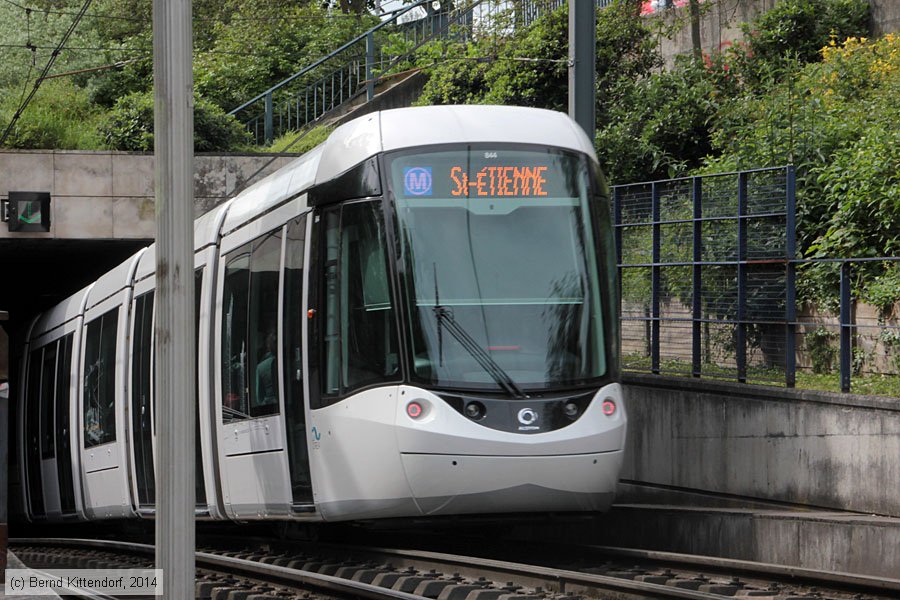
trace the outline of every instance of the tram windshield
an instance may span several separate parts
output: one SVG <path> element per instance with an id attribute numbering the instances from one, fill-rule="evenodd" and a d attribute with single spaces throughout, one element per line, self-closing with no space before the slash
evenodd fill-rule
<path id="1" fill-rule="evenodd" d="M 590 196 L 589 162 L 584 157 L 554 149 L 472 147 L 425 153 L 399 153 L 388 157 L 390 181 L 398 225 L 402 286 L 408 322 L 413 380 L 443 388 L 504 392 L 515 397 L 533 391 L 584 385 L 606 373 L 598 262 L 588 203 Z"/>

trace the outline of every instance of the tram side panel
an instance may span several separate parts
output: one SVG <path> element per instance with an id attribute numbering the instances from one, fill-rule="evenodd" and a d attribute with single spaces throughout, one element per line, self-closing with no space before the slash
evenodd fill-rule
<path id="1" fill-rule="evenodd" d="M 84 519 L 78 459 L 78 453 L 73 451 L 79 444 L 78 415 L 75 408 L 78 389 L 77 367 L 79 358 L 83 304 L 88 290 L 83 291 L 37 318 L 30 332 L 27 350 L 23 356 L 23 380 L 25 384 L 21 398 L 22 416 L 18 439 L 22 440 L 20 455 L 24 484 L 25 505 L 30 519 L 58 521 L 64 518 Z"/>
<path id="2" fill-rule="evenodd" d="M 156 433 L 155 426 L 155 281 L 154 272 L 155 248 L 150 248 L 142 258 L 135 284 L 131 308 L 129 372 L 126 377 L 128 387 L 126 396 L 129 408 L 129 446 L 128 459 L 133 507 L 138 516 L 151 517 L 155 514 Z M 215 253 L 211 250 L 198 254 L 195 259 L 195 323 L 197 351 L 197 382 L 196 393 L 197 413 L 195 427 L 196 450 L 195 463 L 195 495 L 198 518 L 221 518 L 222 514 L 217 502 L 215 467 L 208 424 L 210 419 L 208 379 L 205 375 L 210 367 L 208 347 L 209 339 L 209 306 L 212 296 L 207 287 L 211 284 L 207 262 Z"/>
<path id="3" fill-rule="evenodd" d="M 230 232 L 222 239 L 217 280 L 216 321 L 212 324 L 215 341 L 217 400 L 214 428 L 217 433 L 217 446 L 224 507 L 227 515 L 236 521 L 269 518 L 288 518 L 293 514 L 295 491 L 292 482 L 292 470 L 298 467 L 290 459 L 295 442 L 296 427 L 286 421 L 286 415 L 297 416 L 296 406 L 285 407 L 285 351 L 284 310 L 297 311 L 301 307 L 285 305 L 285 252 L 303 252 L 302 239 L 299 249 L 290 241 L 298 238 L 295 229 L 305 227 L 305 220 L 297 220 L 300 204 L 293 202 Z"/>
<path id="4" fill-rule="evenodd" d="M 124 393 L 116 393 L 125 389 L 129 350 L 126 343 L 127 339 L 129 295 L 123 290 L 104 300 L 86 311 L 80 373 L 82 382 L 79 406 L 82 426 L 82 443 L 80 448 L 86 515 L 92 519 L 101 519 L 133 516 L 132 501 L 128 482 L 127 439 L 126 432 L 128 409 Z"/>

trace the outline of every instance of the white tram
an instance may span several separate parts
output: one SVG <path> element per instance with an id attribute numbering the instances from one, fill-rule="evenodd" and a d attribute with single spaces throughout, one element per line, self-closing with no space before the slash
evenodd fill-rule
<path id="1" fill-rule="evenodd" d="M 214 519 L 342 520 L 451 514 L 605 510 L 610 505 L 622 461 L 627 421 L 619 387 L 614 256 L 607 192 L 589 138 L 563 113 L 515 107 L 460 106 L 399 109 L 370 114 L 339 127 L 324 143 L 195 222 L 196 332 L 198 347 L 196 489 L 198 517 Z M 154 503 L 155 448 L 153 379 L 155 251 L 152 245 L 34 321 L 23 350 L 18 439 L 25 508 L 33 522 L 154 516 Z"/>

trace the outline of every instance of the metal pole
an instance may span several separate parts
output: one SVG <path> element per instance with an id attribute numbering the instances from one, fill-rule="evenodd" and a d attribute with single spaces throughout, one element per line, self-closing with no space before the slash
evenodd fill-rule
<path id="1" fill-rule="evenodd" d="M 591 0 L 569 0 L 569 6 L 568 27 L 569 25 L 568 114 L 584 129 L 592 143 L 595 136 L 595 97 L 596 25 L 595 2 Z"/>
<path id="2" fill-rule="evenodd" d="M 746 335 L 747 273 L 747 221 L 745 217 L 748 211 L 747 202 L 748 174 L 743 172 L 738 174 L 738 216 L 737 255 L 738 259 L 737 270 L 736 338 L 735 343 L 737 379 L 741 383 L 746 383 L 747 377 L 747 367 L 746 362 L 747 354 Z"/>
<path id="3" fill-rule="evenodd" d="M 268 145 L 272 143 L 274 138 L 273 125 L 273 97 L 271 91 L 265 95 L 265 116 L 264 127 L 265 143 Z"/>
<path id="4" fill-rule="evenodd" d="M 700 378 L 702 371 L 702 355 L 701 321 L 703 317 L 702 306 L 702 268 L 701 264 L 703 256 L 702 235 L 702 177 L 693 177 L 692 182 L 693 231 L 692 303 L 692 375 Z"/>
<path id="5" fill-rule="evenodd" d="M 651 290 L 651 371 L 655 374 L 660 374 L 660 348 L 661 314 L 660 306 L 661 302 L 661 263 L 660 196 L 658 183 L 652 183 L 651 201 L 652 221 L 652 247 Z"/>
<path id="6" fill-rule="evenodd" d="M 156 567 L 163 570 L 164 598 L 173 599 L 194 598 L 195 556 L 195 423 L 196 403 L 193 214 L 192 0 L 153 0 L 154 81 L 155 85 L 155 141 L 157 233 L 156 294 L 156 402 L 157 462 Z"/>
<path id="7" fill-rule="evenodd" d="M 374 84 L 372 68 L 374 61 L 374 35 L 370 30 L 366 36 L 366 58 L 365 71 L 366 85 L 367 101 L 372 101 L 374 98 Z"/>
<path id="8" fill-rule="evenodd" d="M 840 269 L 840 379 L 841 391 L 845 393 L 850 392 L 851 386 L 851 352 L 852 336 L 851 309 L 851 274 L 849 262 L 842 262 Z"/>
<path id="9" fill-rule="evenodd" d="M 796 302 L 796 267 L 793 261 L 796 256 L 796 175 L 794 166 L 788 166 L 786 174 L 787 193 L 786 222 L 786 308 L 785 314 L 786 324 L 785 357 L 785 377 L 786 387 L 791 388 L 795 387 L 796 379 L 796 323 L 797 319 Z"/>

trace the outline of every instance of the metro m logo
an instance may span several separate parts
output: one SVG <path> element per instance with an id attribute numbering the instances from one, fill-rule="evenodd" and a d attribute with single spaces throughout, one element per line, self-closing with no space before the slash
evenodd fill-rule
<path id="1" fill-rule="evenodd" d="M 432 187 L 432 167 L 409 167 L 404 169 L 404 188 L 407 195 L 420 196 L 431 196 L 433 192 Z"/>

